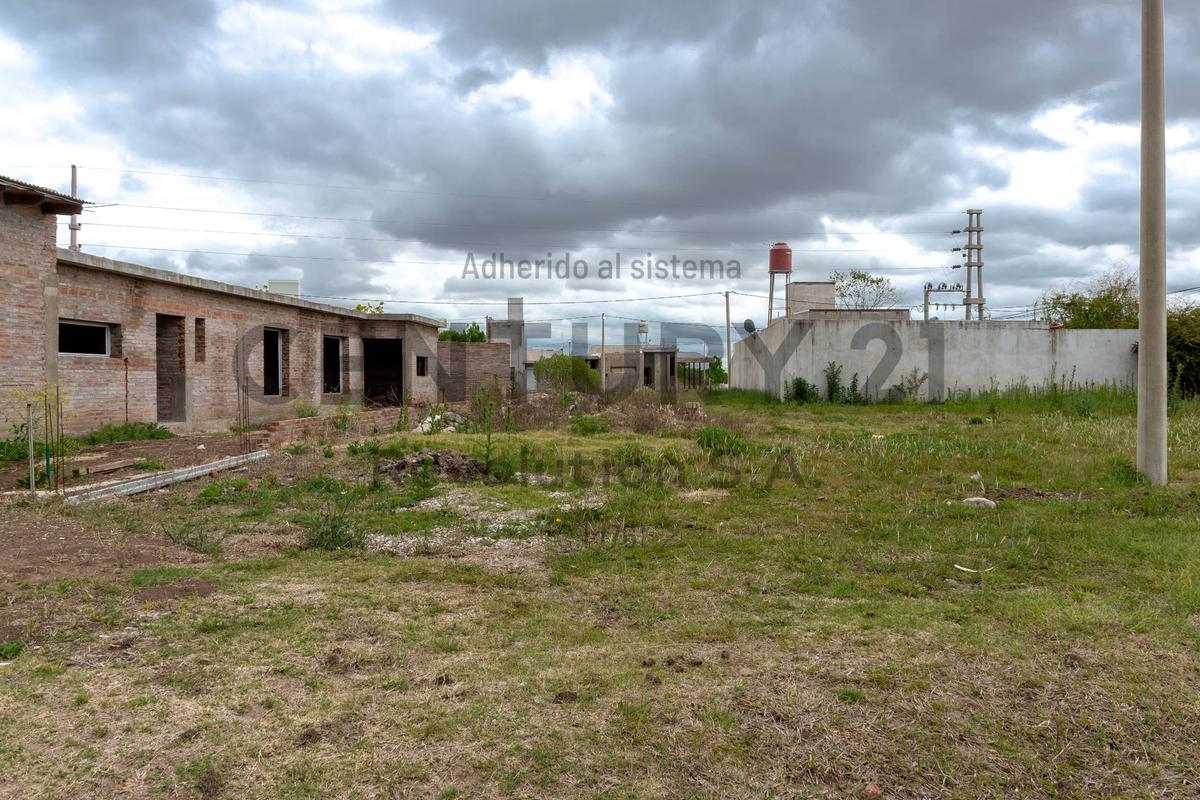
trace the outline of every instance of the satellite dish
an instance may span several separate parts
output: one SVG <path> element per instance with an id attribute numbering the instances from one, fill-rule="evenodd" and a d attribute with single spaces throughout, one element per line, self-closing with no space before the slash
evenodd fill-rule
<path id="1" fill-rule="evenodd" d="M 743 323 L 743 328 L 747 334 L 752 334 L 756 331 L 756 327 L 752 319 L 747 318 Z"/>

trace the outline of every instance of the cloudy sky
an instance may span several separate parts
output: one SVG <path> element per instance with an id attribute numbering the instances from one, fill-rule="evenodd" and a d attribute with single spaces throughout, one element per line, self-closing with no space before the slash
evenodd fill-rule
<path id="1" fill-rule="evenodd" d="M 0 10 L 0 106 L 7 123 L 0 172 L 59 188 L 69 187 L 69 163 L 80 164 L 80 194 L 98 205 L 82 217 L 84 251 L 248 285 L 295 277 L 313 298 L 387 298 L 386 310 L 422 312 L 455 321 L 503 315 L 503 297 L 525 295 L 530 318 L 564 320 L 599 315 L 722 323 L 724 299 L 705 293 L 734 289 L 734 317 L 765 319 L 766 254 L 771 241 L 788 241 L 795 251 L 796 280 L 823 279 L 831 270 L 861 268 L 890 276 L 914 306 L 925 281 L 961 281 L 958 229 L 969 206 L 984 209 L 987 295 L 995 317 L 1021 314 L 1047 286 L 1088 277 L 1122 260 L 1136 266 L 1138 221 L 1138 0 L 793 0 L 789 2 L 647 2 L 303 0 L 293 2 L 10 0 Z M 1168 2 L 1169 284 L 1174 290 L 1200 285 L 1200 3 Z M 587 279 L 493 280 L 463 276 L 469 253 L 480 263 L 494 252 L 510 258 L 587 260 Z M 627 265 L 651 252 L 654 258 L 738 260 L 738 279 L 633 279 Z M 597 277 L 598 264 L 620 253 L 627 268 L 621 281 Z"/>

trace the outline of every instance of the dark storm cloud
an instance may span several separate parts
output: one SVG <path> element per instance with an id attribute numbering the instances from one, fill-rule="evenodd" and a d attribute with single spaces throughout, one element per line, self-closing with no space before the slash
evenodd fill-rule
<path id="1" fill-rule="evenodd" d="M 6 4 L 0 15 L 0 26 L 38 54 L 50 68 L 66 78 L 74 74 L 82 83 L 98 79 L 115 81 L 113 88 L 119 91 L 124 80 L 142 80 L 160 69 L 172 71 L 178 68 L 190 52 L 204 47 L 205 38 L 216 22 L 216 8 L 206 0 L 122 0 L 97 4 L 86 0 L 18 0 Z"/>
<path id="2" fill-rule="evenodd" d="M 1100 118 L 1128 122 L 1137 114 L 1137 11 L 1134 3 L 1075 0 L 848 2 L 567 3 L 529 0 L 384 3 L 378 20 L 436 34 L 437 42 L 402 73 L 347 74 L 299 57 L 236 69 L 218 51 L 220 8 L 203 2 L 96 4 L 59 1 L 4 10 L 0 27 L 38 55 L 49 81 L 87 91 L 87 122 L 120 142 L 138 161 L 193 172 L 304 182 L 407 188 L 397 193 L 243 184 L 263 209 L 286 213 L 375 217 L 375 233 L 401 240 L 393 246 L 302 242 L 275 246 L 273 254 L 349 254 L 357 263 L 300 262 L 306 288 L 329 294 L 368 295 L 375 279 L 404 268 L 365 263 L 416 243 L 449 262 L 492 244 L 539 258 L 544 248 L 753 248 L 741 287 L 762 289 L 757 267 L 770 240 L 795 237 L 798 261 L 812 274 L 857 265 L 852 257 L 804 253 L 824 211 L 853 212 L 898 231 L 921 231 L 916 243 L 941 247 L 958 218 L 920 215 L 981 187 L 1002 189 L 1009 173 L 962 143 L 1010 148 L 1059 148 L 1028 125 L 1035 114 L 1062 103 L 1095 104 Z M 989 271 L 1013 286 L 1038 286 L 1089 267 L 1085 260 L 1046 261 L 1038 252 L 1051 241 L 1076 248 L 1136 241 L 1136 185 L 1127 178 L 1092 179 L 1073 214 L 997 206 L 987 210 Z M 532 124 L 521 98 L 467 105 L 467 98 L 526 69 L 540 75 L 560 58 L 607 59 L 606 87 L 613 101 L 601 117 L 559 130 Z M 1169 8 L 1173 118 L 1200 115 L 1190 79 L 1200 74 L 1194 54 L 1200 11 L 1177 3 Z M 1170 230 L 1176 246 L 1200 239 L 1194 224 L 1183 219 Z M 282 275 L 288 261 L 262 258 L 253 269 Z M 446 290 L 460 295 L 472 289 L 449 269 Z M 236 272 L 217 260 L 199 266 Z M 347 235 L 363 235 L 366 226 L 346 226 Z"/>

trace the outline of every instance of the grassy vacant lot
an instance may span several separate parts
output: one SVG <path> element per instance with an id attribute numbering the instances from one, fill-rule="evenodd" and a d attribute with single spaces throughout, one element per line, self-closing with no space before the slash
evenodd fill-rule
<path id="1" fill-rule="evenodd" d="M 25 645 L 0 672 L 0 797 L 354 797 L 1195 797 L 1200 791 L 1200 416 L 1186 405 L 1172 418 L 1172 487 L 1148 488 L 1131 469 L 1135 426 L 1129 398 L 1082 395 L 1041 402 L 879 407 L 763 404 L 735 397 L 705 403 L 730 433 L 679 428 L 669 435 L 540 431 L 493 436 L 497 473 L 509 472 L 524 447 L 527 473 L 550 473 L 564 459 L 564 485 L 372 481 L 376 460 L 420 446 L 484 452 L 484 434 L 387 437 L 347 449 L 295 448 L 246 474 L 80 511 L 45 506 L 2 510 L 12 520 L 166 537 L 192 556 L 179 564 L 49 580 L 24 580 L 5 588 L 6 637 Z M 302 549 L 304 541 L 355 542 L 397 551 Z M 995 500 L 995 509 L 957 502 L 978 494 Z"/>

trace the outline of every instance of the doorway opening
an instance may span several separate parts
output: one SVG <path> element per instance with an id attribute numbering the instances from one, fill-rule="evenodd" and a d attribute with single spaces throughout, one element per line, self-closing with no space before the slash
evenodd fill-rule
<path id="1" fill-rule="evenodd" d="M 156 372 L 157 394 L 157 419 L 161 422 L 179 422 L 186 420 L 185 330 L 183 317 L 158 314 L 156 318 Z"/>
<path id="2" fill-rule="evenodd" d="M 403 404 L 404 396 L 403 373 L 403 339 L 363 339 L 364 398 L 366 402 L 378 405 L 394 406 Z"/>
<path id="3" fill-rule="evenodd" d="M 265 396 L 281 396 L 283 385 L 283 331 L 267 328 L 264 331 L 263 348 L 264 379 L 263 384 Z"/>

